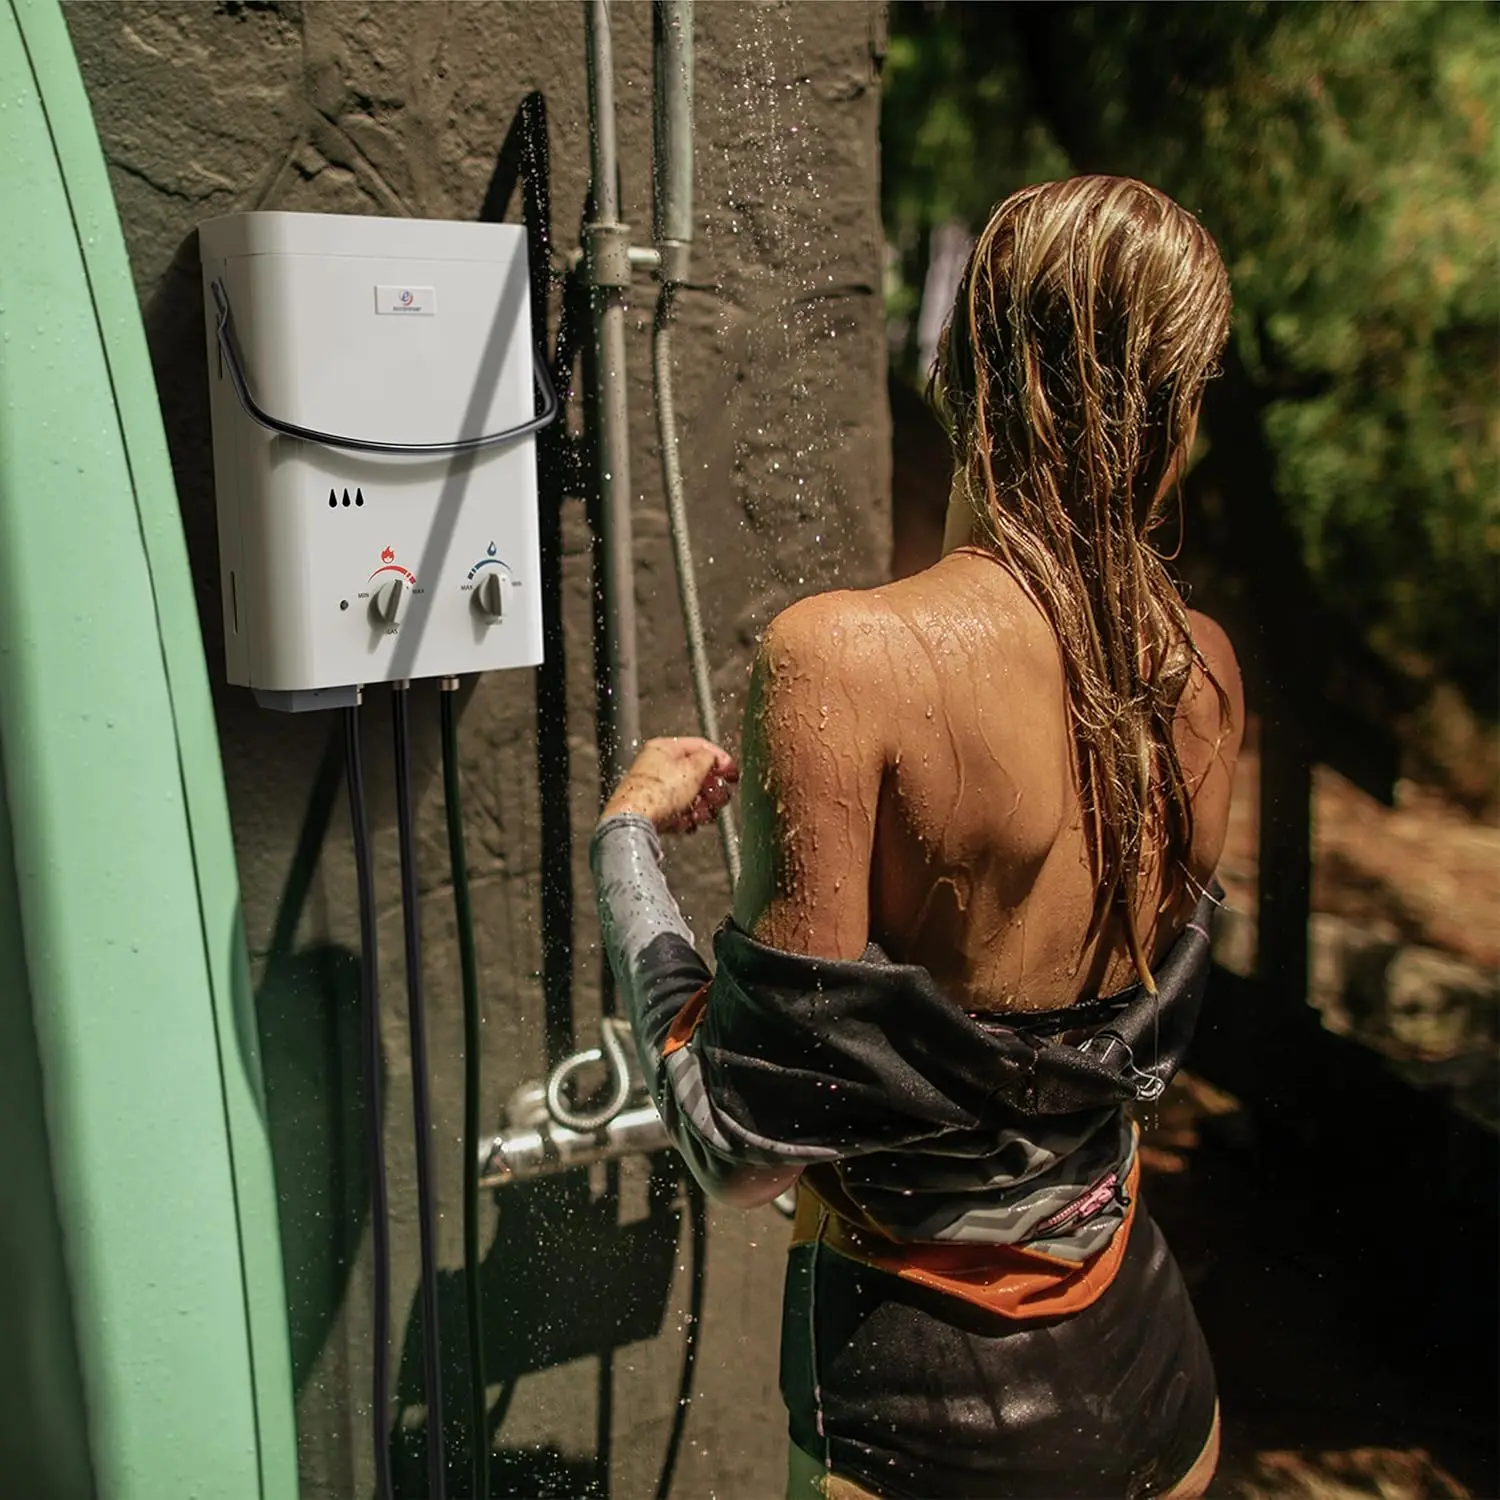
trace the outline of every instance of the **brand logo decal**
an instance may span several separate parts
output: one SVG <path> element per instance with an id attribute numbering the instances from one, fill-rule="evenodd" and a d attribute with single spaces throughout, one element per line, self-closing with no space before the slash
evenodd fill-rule
<path id="1" fill-rule="evenodd" d="M 375 310 L 377 314 L 410 317 L 429 317 L 435 315 L 436 305 L 436 292 L 433 286 L 391 284 L 382 284 L 375 287 Z"/>

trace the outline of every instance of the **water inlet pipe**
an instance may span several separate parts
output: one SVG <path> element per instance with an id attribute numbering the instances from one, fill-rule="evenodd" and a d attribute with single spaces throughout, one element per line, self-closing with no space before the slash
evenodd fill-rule
<path id="1" fill-rule="evenodd" d="M 487 1380 L 485 1374 L 479 1212 L 478 1149 L 481 1096 L 481 1014 L 478 971 L 463 822 L 455 699 L 461 683 L 456 676 L 440 680 L 440 726 L 443 788 L 463 1001 L 464 1029 L 464 1189 L 463 1216 L 465 1316 L 469 1373 L 469 1464 L 472 1493 L 479 1498 L 490 1496 Z"/>
<path id="2" fill-rule="evenodd" d="M 653 11 L 653 235 L 656 241 L 660 289 L 653 323 L 652 352 L 653 386 L 663 483 L 696 707 L 702 736 L 718 744 L 720 736 L 698 594 L 681 468 L 672 371 L 672 335 L 678 291 L 687 281 L 693 231 L 694 89 L 693 0 L 655 0 Z M 740 861 L 737 831 L 731 809 L 726 806 L 718 815 L 717 824 L 731 891 L 739 881 Z"/>
<path id="3" fill-rule="evenodd" d="M 604 1017 L 601 1026 L 601 1044 L 561 1061 L 545 1081 L 521 1085 L 506 1105 L 503 1130 L 486 1144 L 479 1166 L 479 1187 L 495 1188 L 597 1162 L 666 1149 L 671 1143 L 636 1063 L 629 1022 L 621 1017 Z M 572 1077 L 582 1066 L 603 1064 L 609 1075 L 609 1096 L 604 1106 L 593 1111 L 575 1104 L 568 1095 Z"/>
<path id="4" fill-rule="evenodd" d="M 694 113 L 694 75 L 693 0 L 653 0 L 653 239 L 660 257 L 659 272 L 664 285 L 687 282 L 688 262 L 693 233 Z"/>
<path id="5" fill-rule="evenodd" d="M 618 165 L 610 0 L 585 0 L 593 215 L 584 232 L 598 379 L 593 393 L 600 502 L 602 567 L 600 581 L 605 688 L 604 742 L 600 747 L 605 781 L 611 788 L 623 773 L 641 740 L 635 607 L 625 343 L 625 300 L 631 281 L 629 229 L 619 218 Z"/>
<path id="6" fill-rule="evenodd" d="M 447 1500 L 437 1242 L 437 1219 L 432 1157 L 432 1125 L 421 942 L 409 723 L 409 682 L 400 679 L 391 685 L 398 843 L 399 848 L 413 1112 L 414 1147 L 420 1262 L 419 1289 L 422 1308 L 423 1390 L 427 1413 L 428 1500 Z"/>
<path id="7" fill-rule="evenodd" d="M 390 1353 L 390 1317 L 391 1255 L 389 1197 L 384 1152 L 384 1125 L 378 944 L 374 866 L 371 852 L 361 750 L 359 708 L 363 690 L 356 690 L 356 703 L 343 710 L 346 782 L 350 814 L 360 932 L 360 1053 L 365 1102 L 366 1151 L 370 1183 L 370 1212 L 372 1247 L 372 1394 L 370 1411 L 375 1500 L 394 1500 L 389 1429 L 391 1410 Z"/>

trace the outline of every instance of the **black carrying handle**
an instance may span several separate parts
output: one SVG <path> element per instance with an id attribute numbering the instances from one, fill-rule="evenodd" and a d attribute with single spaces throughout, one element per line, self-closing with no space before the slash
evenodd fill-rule
<path id="1" fill-rule="evenodd" d="M 217 307 L 217 340 L 222 363 L 227 366 L 238 401 L 248 417 L 263 428 L 281 435 L 334 448 L 365 452 L 439 455 L 469 452 L 526 437 L 542 430 L 556 418 L 560 405 L 545 361 L 534 348 L 532 354 L 536 385 L 543 398 L 543 411 L 527 421 L 486 435 L 436 443 L 404 443 L 337 435 L 302 426 L 271 415 L 256 400 L 251 392 L 235 336 L 229 297 L 221 279 L 215 278 L 210 284 Z"/>

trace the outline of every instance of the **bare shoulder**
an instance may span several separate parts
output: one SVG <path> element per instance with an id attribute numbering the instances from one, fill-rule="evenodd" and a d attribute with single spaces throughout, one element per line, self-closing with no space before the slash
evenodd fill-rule
<path id="1" fill-rule="evenodd" d="M 1210 730 L 1222 753 L 1236 756 L 1243 733 L 1245 712 L 1242 679 L 1236 654 L 1227 634 L 1215 620 L 1199 611 L 1189 610 L 1187 616 L 1192 638 L 1202 661 L 1190 678 L 1183 707 L 1191 723 L 1201 731 Z"/>
<path id="2" fill-rule="evenodd" d="M 1213 674 L 1228 693 L 1232 680 L 1236 697 L 1241 693 L 1238 660 L 1228 635 L 1216 621 L 1202 612 L 1190 609 L 1186 613 L 1194 643 Z"/>
<path id="3" fill-rule="evenodd" d="M 808 596 L 783 609 L 764 631 L 759 648 L 757 665 L 771 681 L 780 682 L 826 678 L 851 673 L 858 677 L 875 664 L 878 654 L 888 643 L 897 620 L 879 588 L 866 590 L 836 590 Z"/>
<path id="4" fill-rule="evenodd" d="M 888 715 L 881 708 L 890 694 L 871 690 L 880 672 L 878 642 L 883 612 L 867 593 L 843 591 L 804 598 L 777 616 L 763 634 L 752 672 L 743 737 L 741 805 L 744 822 L 744 867 L 735 894 L 735 918 L 762 941 L 793 951 L 852 959 L 862 953 L 868 937 L 868 890 L 874 813 L 887 752 Z"/>
<path id="5" fill-rule="evenodd" d="M 747 730 L 770 766 L 780 772 L 784 781 L 816 780 L 815 766 L 831 756 L 872 775 L 884 761 L 889 736 L 896 670 L 889 644 L 895 622 L 876 591 L 839 590 L 803 598 L 780 613 L 765 630 L 754 662 L 747 711 Z"/>
<path id="6" fill-rule="evenodd" d="M 1194 834 L 1188 863 L 1194 878 L 1205 881 L 1217 866 L 1224 847 L 1235 773 L 1244 730 L 1245 708 L 1240 670 L 1230 639 L 1218 623 L 1200 612 L 1188 611 L 1188 624 L 1202 663 L 1194 665 L 1178 714 L 1176 740 L 1194 811 Z"/>
<path id="7" fill-rule="evenodd" d="M 842 634 L 849 631 L 879 627 L 893 617 L 886 596 L 893 585 L 880 585 L 866 589 L 836 589 L 806 596 L 789 605 L 773 618 L 765 633 L 765 638 L 797 639 L 806 635 L 818 635 L 830 630 Z"/>

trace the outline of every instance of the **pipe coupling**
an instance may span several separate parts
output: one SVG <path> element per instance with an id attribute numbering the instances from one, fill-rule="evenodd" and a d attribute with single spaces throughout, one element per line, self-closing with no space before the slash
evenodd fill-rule
<path id="1" fill-rule="evenodd" d="M 658 282 L 662 285 L 678 286 L 687 284 L 691 254 L 691 246 L 689 242 L 678 240 L 661 240 L 656 244 L 660 259 L 657 269 Z"/>
<path id="2" fill-rule="evenodd" d="M 585 257 L 585 274 L 589 285 L 600 288 L 629 289 L 632 279 L 630 252 L 630 230 L 628 224 L 616 223 L 591 223 L 584 227 Z"/>

